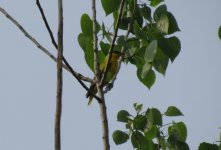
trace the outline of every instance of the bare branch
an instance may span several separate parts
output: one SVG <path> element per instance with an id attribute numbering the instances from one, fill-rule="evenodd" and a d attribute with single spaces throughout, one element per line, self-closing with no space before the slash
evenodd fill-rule
<path id="1" fill-rule="evenodd" d="M 36 0 L 36 3 L 38 7 L 41 14 L 42 18 L 49 33 L 50 37 L 52 41 L 52 44 L 56 47 L 54 48 L 58 49 L 58 47 L 53 35 L 53 34 L 49 25 L 45 16 L 44 12 L 42 8 L 39 0 Z"/>
<path id="2" fill-rule="evenodd" d="M 58 44 L 57 61 L 57 88 L 56 103 L 55 120 L 55 150 L 61 150 L 61 144 L 60 129 L 61 123 L 62 105 L 62 84 L 63 80 L 62 73 L 62 66 L 63 48 L 63 13 L 62 0 L 58 0 L 58 32 L 57 37 L 58 35 Z"/>
<path id="3" fill-rule="evenodd" d="M 54 37 L 51 29 L 49 25 L 46 17 L 42 8 L 41 4 L 39 0 L 36 0 L 36 3 L 41 14 L 43 20 L 45 24 L 45 26 L 50 36 L 52 43 L 57 50 L 58 48 L 58 47 Z M 67 67 L 69 72 L 71 72 L 72 75 L 79 81 L 78 79 L 89 82 L 92 82 L 90 83 L 94 82 L 93 80 L 88 77 L 86 77 L 79 73 L 73 70 L 73 69 L 64 56 L 62 57 L 63 61 Z"/>
<path id="4" fill-rule="evenodd" d="M 93 25 L 93 39 L 94 57 L 94 66 L 96 82 L 97 92 L 98 90 L 98 96 L 102 99 L 103 99 L 102 103 L 99 103 L 100 109 L 100 114 L 102 126 L 102 133 L 103 133 L 102 137 L 103 145 L 103 150 L 110 150 L 109 137 L 109 132 L 108 123 L 106 107 L 104 95 L 103 88 L 100 81 L 101 79 L 101 75 L 99 62 L 98 55 L 97 40 L 96 23 L 96 1 L 94 0 L 92 0 L 92 7 L 93 19 L 92 17 Z"/>
<path id="5" fill-rule="evenodd" d="M 120 5 L 119 12 L 117 20 L 115 27 L 114 36 L 112 41 L 111 46 L 109 50 L 108 58 L 105 68 L 102 79 L 101 80 L 101 85 L 103 85 L 108 71 L 110 65 L 110 61 L 112 56 L 112 52 L 114 48 L 114 46 L 118 32 L 119 27 L 123 11 L 124 4 L 126 0 L 122 0 Z"/>
<path id="6" fill-rule="evenodd" d="M 13 24 L 17 26 L 24 35 L 30 40 L 41 50 L 53 60 L 56 62 L 56 57 L 53 55 L 45 48 L 34 38 L 19 24 L 16 20 L 7 13 L 4 9 L 0 7 L 0 12 L 2 12 Z M 67 66 L 63 64 L 61 65 L 67 70 L 68 70 Z"/>
<path id="7" fill-rule="evenodd" d="M 16 20 L 7 13 L 4 9 L 0 7 L 0 12 L 2 12 L 11 22 L 17 26 L 26 37 L 30 40 L 40 49 L 53 60 L 56 62 L 56 57 L 54 56 L 38 42 L 19 24 Z M 82 87 L 90 93 L 94 98 L 98 100 L 98 102 L 100 102 L 103 100 L 97 96 L 91 91 L 90 90 L 81 80 L 86 81 L 92 83 L 94 83 L 94 80 L 90 79 L 91 78 L 86 77 L 79 73 L 74 71 L 67 61 L 65 60 L 67 59 L 63 59 L 63 60 L 65 64 L 62 64 L 63 68 L 64 68 L 72 74 L 82 86 Z"/>

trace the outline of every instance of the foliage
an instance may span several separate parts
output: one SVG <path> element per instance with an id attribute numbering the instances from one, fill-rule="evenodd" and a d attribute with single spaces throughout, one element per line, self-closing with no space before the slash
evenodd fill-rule
<path id="1" fill-rule="evenodd" d="M 181 48 L 180 40 L 172 34 L 180 30 L 177 23 L 175 18 L 172 13 L 168 11 L 166 6 L 163 2 L 163 0 L 149 0 L 148 2 L 144 1 L 130 0 L 126 0 L 123 11 L 121 20 L 119 24 L 119 28 L 121 35 L 118 35 L 115 43 L 114 44 L 114 51 L 124 51 L 124 63 L 135 65 L 137 69 L 137 77 L 149 90 L 154 83 L 156 78 L 156 71 L 165 76 L 166 71 L 169 61 L 173 62 L 179 53 Z M 108 53 L 111 46 L 112 41 L 114 37 L 114 34 L 110 32 L 111 28 L 116 29 L 116 24 L 119 13 L 118 10 L 120 6 L 120 1 L 110 0 L 101 0 L 102 6 L 107 16 L 112 14 L 113 20 L 113 25 L 107 26 L 103 23 L 97 22 L 97 34 L 102 35 L 99 39 L 99 61 L 101 62 Z M 81 28 L 82 32 L 79 34 L 78 39 L 79 44 L 83 50 L 85 56 L 85 60 L 90 69 L 94 72 L 93 61 L 93 44 L 92 37 L 93 31 L 92 20 L 87 14 L 83 14 L 81 18 Z M 131 34 L 127 37 L 127 32 Z"/>
<path id="2" fill-rule="evenodd" d="M 117 115 L 118 121 L 125 124 L 126 131 L 116 130 L 113 134 L 113 139 L 116 144 L 122 144 L 126 142 L 130 139 L 134 149 L 141 150 L 160 150 L 158 149 L 167 150 L 165 149 L 174 150 L 189 150 L 189 146 L 186 142 L 187 134 L 187 129 L 185 123 L 181 121 L 177 122 L 172 121 L 171 123 L 165 124 L 163 122 L 163 117 L 170 117 L 181 116 L 183 115 L 179 109 L 174 106 L 169 107 L 163 115 L 158 109 L 154 108 L 149 108 L 144 111 L 142 104 L 136 104 L 135 102 L 134 107 L 136 113 L 135 116 L 131 115 L 128 111 L 124 110 L 119 111 Z"/>

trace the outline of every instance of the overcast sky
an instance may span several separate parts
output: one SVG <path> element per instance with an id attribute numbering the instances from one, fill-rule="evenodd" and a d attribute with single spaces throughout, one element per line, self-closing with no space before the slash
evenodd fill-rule
<path id="1" fill-rule="evenodd" d="M 172 12 L 176 18 L 179 26 L 182 32 L 176 34 L 181 41 L 182 47 L 181 52 L 173 64 L 169 65 L 165 77 L 158 75 L 154 86 L 149 90 L 139 82 L 136 76 L 136 68 L 131 65 L 124 65 L 120 72 L 113 90 L 106 95 L 107 101 L 110 133 L 117 129 L 124 129 L 124 126 L 116 121 L 116 114 L 121 109 L 126 109 L 134 113 L 132 106 L 134 102 L 143 103 L 145 108 L 150 107 L 156 107 L 163 113 L 167 107 L 173 105 L 178 107 L 183 112 L 184 117 L 165 119 L 165 123 L 172 121 L 184 121 L 188 129 L 188 137 L 187 141 L 191 150 L 195 150 L 200 142 L 206 141 L 212 143 L 219 140 L 219 136 L 221 123 L 220 117 L 221 113 L 221 66 L 221 42 L 218 38 L 217 32 L 221 22 L 220 11 L 221 1 L 219 0 L 208 1 L 204 0 L 187 1 L 167 0 L 168 10 Z M 56 80 L 56 64 L 27 39 L 10 21 L 0 14 L 0 92 L 0 149 L 5 150 L 37 150 L 41 149 L 46 150 L 52 150 L 54 145 L 53 130 L 55 106 Z M 63 103 L 62 126 L 62 148 L 66 150 L 81 149 L 79 150 L 102 149 L 101 136 L 101 127 L 99 113 L 99 107 L 95 101 L 89 108 L 85 97 L 85 91 L 73 77 L 64 70 L 64 84 Z M 82 13 L 91 13 L 91 1 L 81 1 L 80 0 L 70 2 L 64 1 L 64 25 L 65 29 L 64 48 L 64 54 L 74 69 L 92 78 L 92 74 L 87 67 L 84 61 L 83 52 L 78 45 L 77 36 L 81 30 L 79 21 Z M 49 36 L 42 22 L 41 17 L 34 1 L 26 0 L 13 1 L 7 0 L 0 0 L 0 6 L 4 8 L 15 18 L 43 45 L 53 53 L 55 54 L 55 50 L 51 43 Z M 41 1 L 46 14 L 55 35 L 57 24 L 57 9 L 56 2 L 52 0 Z M 111 138 L 111 149 L 116 150 L 125 150 L 132 149 L 130 142 L 116 147 Z M 98 19 L 104 18 L 104 14 L 99 8 L 98 13 Z"/>

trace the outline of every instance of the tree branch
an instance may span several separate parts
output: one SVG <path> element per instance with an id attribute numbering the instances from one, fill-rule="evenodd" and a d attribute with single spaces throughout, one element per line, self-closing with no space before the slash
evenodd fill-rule
<path id="1" fill-rule="evenodd" d="M 53 60 L 56 62 L 57 61 L 55 56 L 54 56 L 45 48 L 30 35 L 16 20 L 7 13 L 4 9 L 0 7 L 0 12 L 2 12 L 14 25 L 18 27 L 21 32 L 31 41 L 41 50 Z M 82 75 L 79 73 L 75 72 L 65 59 L 65 61 L 63 58 L 63 60 L 65 64 L 62 64 L 63 68 L 64 68 L 72 74 L 82 86 L 85 90 L 86 90 L 92 95 L 93 95 L 94 98 L 98 100 L 98 102 L 100 102 L 103 100 L 97 96 L 92 92 L 90 90 L 82 81 L 82 80 L 87 81 L 92 83 L 95 81 L 91 79 Z"/>
<path id="2" fill-rule="evenodd" d="M 98 40 L 97 36 L 96 27 L 96 1 L 94 0 L 92 0 L 92 10 L 93 18 L 92 16 L 93 26 L 93 40 L 94 58 L 94 66 L 96 82 L 97 92 L 98 90 L 98 96 L 102 99 L 103 99 L 102 103 L 99 103 L 100 110 L 100 114 L 102 126 L 102 130 L 103 136 L 102 134 L 103 146 L 103 150 L 108 150 L 110 149 L 109 138 L 109 132 L 108 123 L 106 107 L 104 95 L 103 88 L 101 84 L 101 75 L 99 61 L 98 55 L 97 40 Z"/>
<path id="3" fill-rule="evenodd" d="M 101 80 L 101 85 L 103 85 L 107 74 L 108 70 L 110 66 L 110 61 L 112 56 L 112 52 L 114 48 L 114 46 L 118 32 L 119 27 L 123 11 L 124 4 L 126 0 L 122 0 L 121 2 L 118 16 L 115 28 L 114 35 L 111 45 L 110 50 L 109 48 L 108 58 L 105 68 L 102 79 Z"/>
<path id="4" fill-rule="evenodd" d="M 60 129 L 61 123 L 62 105 L 62 79 L 63 81 L 62 74 L 62 66 L 63 48 L 63 13 L 62 0 L 58 0 L 58 35 L 58 44 L 57 61 L 57 89 L 56 104 L 55 121 L 55 150 L 61 150 Z"/>
<path id="5" fill-rule="evenodd" d="M 57 51 L 58 47 L 57 44 L 53 35 L 53 33 L 49 25 L 46 17 L 43 10 L 39 0 L 36 0 L 36 3 L 40 12 L 46 28 L 50 36 L 52 43 L 56 49 Z M 72 72 L 71 73 L 75 78 L 77 77 L 79 79 L 85 81 L 93 83 L 92 82 L 94 81 L 88 77 L 86 77 L 79 73 L 75 71 L 73 69 L 68 62 L 64 56 L 63 55 L 62 59 L 65 64 L 69 70 L 69 71 L 73 70 Z M 74 74 L 76 75 L 73 75 Z"/>

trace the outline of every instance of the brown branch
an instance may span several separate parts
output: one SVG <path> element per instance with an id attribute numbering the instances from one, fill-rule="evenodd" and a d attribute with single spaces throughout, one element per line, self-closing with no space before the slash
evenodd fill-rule
<path id="1" fill-rule="evenodd" d="M 108 58 L 105 68 L 102 79 L 101 80 L 101 85 L 103 85 L 107 74 L 108 70 L 110 66 L 110 61 L 112 56 L 112 52 L 114 48 L 114 46 L 117 36 L 120 23 L 123 12 L 124 4 L 126 0 L 122 0 L 121 2 L 118 16 L 115 28 L 114 35 L 111 45 L 110 50 L 109 48 Z"/>
<path id="2" fill-rule="evenodd" d="M 42 8 L 39 0 L 36 0 L 36 3 L 38 7 L 41 14 L 42 18 L 49 33 L 50 37 L 52 41 L 52 44 L 56 47 L 54 48 L 58 49 L 58 46 L 54 38 L 53 34 L 49 25 L 45 16 L 44 12 Z"/>
<path id="3" fill-rule="evenodd" d="M 41 50 L 53 60 L 56 62 L 56 57 L 54 56 L 45 48 L 30 35 L 16 20 L 7 13 L 4 9 L 0 7 L 0 12 L 2 12 L 14 25 L 18 27 L 23 34 L 31 41 Z M 63 68 L 65 68 L 68 72 L 69 70 L 71 74 L 75 77 L 85 90 L 86 90 L 96 99 L 100 102 L 103 100 L 97 96 L 92 92 L 90 90 L 81 80 L 87 81 L 92 83 L 95 81 L 91 79 L 82 75 L 81 74 L 74 71 L 71 67 L 66 60 L 66 59 L 64 60 L 63 58 L 63 60 L 65 64 L 62 64 Z"/>
<path id="4" fill-rule="evenodd" d="M 53 35 L 53 33 L 49 25 L 46 17 L 44 13 L 43 9 L 39 0 L 36 0 L 36 3 L 40 12 L 46 28 L 50 36 L 52 43 L 57 50 L 58 48 L 57 44 Z M 62 59 L 65 64 L 69 70 L 69 71 L 73 70 L 72 72 L 71 73 L 77 80 L 77 78 L 84 81 L 85 81 L 93 83 L 92 82 L 94 81 L 88 77 L 86 77 L 79 73 L 75 71 L 73 69 L 68 62 L 64 56 L 63 55 Z M 73 75 L 74 74 L 76 75 Z"/>
<path id="5" fill-rule="evenodd" d="M 63 48 L 63 13 L 62 0 L 58 0 L 58 35 L 57 33 L 58 40 L 58 44 L 57 61 L 57 90 L 56 103 L 55 120 L 55 150 L 61 150 L 61 135 L 60 133 L 61 131 L 60 126 L 61 128 L 61 123 L 62 105 L 62 84 L 63 80 L 62 75 L 62 66 Z"/>
<path id="6" fill-rule="evenodd" d="M 16 20 L 7 13 L 4 9 L 0 7 L 0 12 L 2 12 L 13 24 L 17 26 L 24 35 L 30 40 L 41 50 L 53 60 L 56 62 L 56 57 L 53 55 L 45 48 L 34 38 L 19 24 Z M 68 70 L 67 66 L 64 64 L 62 64 L 63 67 L 67 70 Z"/>
<path id="7" fill-rule="evenodd" d="M 92 10 L 93 18 L 92 16 L 93 26 L 93 40 L 94 58 L 94 66 L 96 82 L 97 92 L 98 90 L 98 96 L 102 99 L 103 99 L 102 103 L 99 103 L 100 110 L 100 114 L 102 127 L 102 136 L 103 146 L 103 150 L 110 150 L 109 137 L 109 131 L 107 115 L 105 100 L 104 95 L 103 88 L 101 84 L 101 75 L 99 62 L 98 55 L 97 40 L 98 40 L 97 36 L 96 27 L 96 1 L 94 0 L 92 0 Z"/>

